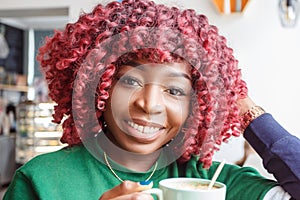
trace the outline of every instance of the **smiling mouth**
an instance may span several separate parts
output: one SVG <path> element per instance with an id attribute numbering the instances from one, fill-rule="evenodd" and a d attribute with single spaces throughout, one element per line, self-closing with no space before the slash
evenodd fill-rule
<path id="1" fill-rule="evenodd" d="M 139 132 L 143 134 L 151 134 L 155 133 L 161 129 L 163 128 L 154 127 L 150 126 L 145 126 L 139 125 L 131 121 L 127 121 L 127 124 L 134 129 Z"/>

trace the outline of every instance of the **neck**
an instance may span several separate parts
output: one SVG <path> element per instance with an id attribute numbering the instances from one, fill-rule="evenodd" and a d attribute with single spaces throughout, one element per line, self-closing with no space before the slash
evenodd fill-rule
<path id="1" fill-rule="evenodd" d="M 150 154 L 141 154 L 130 152 L 127 151 L 122 149 L 110 141 L 107 137 L 108 136 L 103 136 L 99 142 L 101 147 L 106 154 L 110 158 L 114 161 L 128 169 L 139 172 L 145 172 L 149 170 L 154 165 L 158 158 L 160 154 L 160 151 L 156 151 Z"/>
<path id="2" fill-rule="evenodd" d="M 128 169 L 135 171 L 141 172 L 145 172 L 149 170 L 154 165 L 157 160 L 159 156 L 159 152 L 156 152 L 152 154 L 144 155 L 137 154 L 131 153 L 127 153 L 129 152 L 124 153 L 123 151 L 119 152 L 113 151 L 109 151 L 107 154 L 110 158 L 119 164 L 122 165 Z"/>

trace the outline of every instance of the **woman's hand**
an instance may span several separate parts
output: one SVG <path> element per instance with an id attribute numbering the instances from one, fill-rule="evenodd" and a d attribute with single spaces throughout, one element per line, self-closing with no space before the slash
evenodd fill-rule
<path id="1" fill-rule="evenodd" d="M 124 181 L 119 185 L 104 193 L 99 199 L 100 200 L 153 200 L 153 198 L 150 194 L 139 192 L 146 189 L 151 189 L 149 188 L 145 188 L 145 186 L 141 186 L 139 183 L 130 181 Z"/>
<path id="2" fill-rule="evenodd" d="M 246 98 L 240 99 L 237 101 L 239 108 L 241 117 L 244 114 L 255 105 L 257 105 L 247 96 Z"/>
<path id="3" fill-rule="evenodd" d="M 244 129 L 246 129 L 251 122 L 255 119 L 261 115 L 265 113 L 265 110 L 259 106 L 258 106 L 247 96 L 246 98 L 240 99 L 238 100 L 238 104 L 240 112 L 240 116 L 242 117 L 241 127 Z"/>

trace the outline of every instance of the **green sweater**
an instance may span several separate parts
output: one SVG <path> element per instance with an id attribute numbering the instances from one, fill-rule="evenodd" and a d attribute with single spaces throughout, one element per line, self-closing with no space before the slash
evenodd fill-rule
<path id="1" fill-rule="evenodd" d="M 65 148 L 56 152 L 41 155 L 34 158 L 18 169 L 4 197 L 4 200 L 32 200 L 36 199 L 67 200 L 97 200 L 106 191 L 121 183 L 111 172 L 107 166 L 93 157 L 83 146 L 79 145 L 71 148 Z M 217 181 L 224 182 L 227 186 L 227 199 L 239 200 L 251 200 L 262 199 L 268 190 L 278 184 L 274 181 L 268 180 L 259 175 L 254 169 L 246 167 L 241 168 L 233 165 L 225 165 Z M 201 164 L 197 162 L 197 158 L 195 157 L 189 161 L 185 167 L 181 167 L 175 162 L 164 168 L 158 170 L 153 174 L 154 187 L 158 187 L 158 182 L 163 179 L 171 177 L 179 177 L 179 176 L 211 179 L 219 163 L 215 161 L 209 170 L 203 169 Z M 116 172 L 122 179 L 136 181 L 145 180 L 151 173 L 139 173 L 135 172 L 127 173 L 116 170 Z"/>

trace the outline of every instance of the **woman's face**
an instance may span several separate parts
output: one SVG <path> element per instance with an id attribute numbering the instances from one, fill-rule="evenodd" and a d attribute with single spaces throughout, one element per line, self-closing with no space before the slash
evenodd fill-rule
<path id="1" fill-rule="evenodd" d="M 190 66 L 183 63 L 167 63 L 163 64 L 149 63 L 145 61 L 140 60 L 134 61 L 121 67 L 117 73 L 116 78 L 113 82 L 110 92 L 110 98 L 107 102 L 104 114 L 104 118 L 108 127 L 108 136 L 113 143 L 125 150 L 136 153 L 145 154 L 151 153 L 159 149 L 177 135 L 187 118 L 189 111 L 189 105 L 192 88 L 190 73 Z"/>

